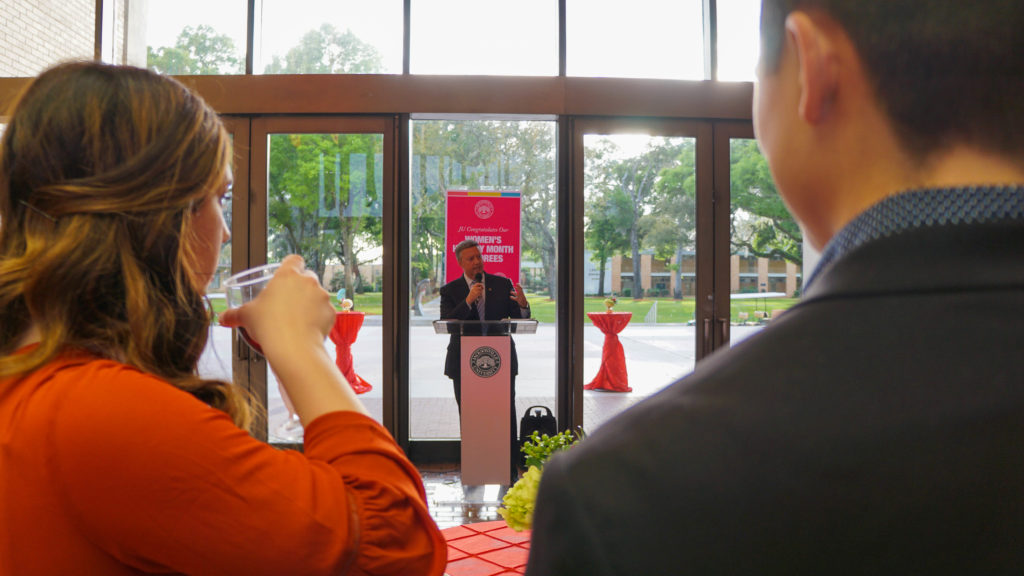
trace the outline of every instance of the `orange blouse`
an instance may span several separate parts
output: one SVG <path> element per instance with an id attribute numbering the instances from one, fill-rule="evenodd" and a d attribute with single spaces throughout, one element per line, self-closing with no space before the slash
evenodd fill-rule
<path id="1" fill-rule="evenodd" d="M 237 428 L 228 416 L 155 377 L 116 362 L 80 356 L 62 358 L 20 380 L 0 380 L 0 574 L 136 574 L 148 572 L 221 575 L 378 574 L 443 574 L 447 546 L 428 513 L 421 478 L 385 429 L 368 417 L 352 412 L 327 413 L 309 424 L 305 432 L 305 453 L 275 449 Z"/>

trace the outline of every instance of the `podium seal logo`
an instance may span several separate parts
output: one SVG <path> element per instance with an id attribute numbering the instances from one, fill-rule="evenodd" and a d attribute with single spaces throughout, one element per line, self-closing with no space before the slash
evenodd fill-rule
<path id="1" fill-rule="evenodd" d="M 501 362 L 499 353 L 494 348 L 487 346 L 482 346 L 474 350 L 470 358 L 470 366 L 472 370 L 478 377 L 487 378 L 494 376 L 499 371 Z"/>
<path id="2" fill-rule="evenodd" d="M 484 199 L 477 202 L 474 207 L 474 211 L 477 217 L 481 219 L 489 219 L 494 213 L 494 206 L 491 201 Z"/>

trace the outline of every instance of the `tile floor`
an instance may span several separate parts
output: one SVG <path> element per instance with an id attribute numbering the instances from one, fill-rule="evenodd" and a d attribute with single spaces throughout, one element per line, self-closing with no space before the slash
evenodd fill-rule
<path id="1" fill-rule="evenodd" d="M 441 529 L 471 523 L 501 520 L 497 512 L 508 486 L 497 485 L 465 486 L 461 483 L 459 463 L 418 464 L 425 487 L 430 513 Z M 638 395 L 610 393 L 599 391 L 587 391 L 584 396 L 584 416 L 590 430 L 644 398 Z M 446 405 L 437 401 L 432 421 L 437 428 L 430 435 L 458 437 L 458 415 L 453 409 L 449 415 L 443 412 Z M 516 397 L 517 413 L 522 415 L 527 406 L 538 405 L 554 406 L 554 398 L 526 397 Z M 428 399 L 415 399 L 419 403 L 427 403 Z"/>
<path id="2" fill-rule="evenodd" d="M 473 486 L 462 486 L 459 466 L 456 462 L 449 464 L 428 464 L 417 466 L 424 482 L 429 510 L 435 521 L 441 529 L 467 524 L 501 519 L 497 512 L 508 486 L 495 485 Z"/>

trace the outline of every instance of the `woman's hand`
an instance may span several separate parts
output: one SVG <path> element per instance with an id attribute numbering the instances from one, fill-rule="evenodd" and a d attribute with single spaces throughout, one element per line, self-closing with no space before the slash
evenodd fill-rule
<path id="1" fill-rule="evenodd" d="M 259 343 L 278 380 L 285 388 L 303 425 L 307 425 L 315 418 L 328 412 L 343 410 L 367 412 L 325 349 L 324 341 L 334 323 L 336 312 L 330 301 L 330 296 L 321 286 L 315 274 L 305 269 L 303 259 L 296 255 L 290 255 L 283 260 L 282 264 L 264 290 L 253 300 L 241 307 L 224 312 L 221 317 L 222 326 L 244 327 L 255 341 Z"/>
<path id="2" fill-rule="evenodd" d="M 268 359 L 272 357 L 276 348 L 296 343 L 307 345 L 316 343 L 321 345 L 334 323 L 335 311 L 330 302 L 330 296 L 321 286 L 315 274 L 305 269 L 303 257 L 289 254 L 268 284 L 255 299 L 238 308 L 225 311 L 221 316 L 221 324 L 230 327 L 244 327 L 252 338 L 259 343 Z"/>

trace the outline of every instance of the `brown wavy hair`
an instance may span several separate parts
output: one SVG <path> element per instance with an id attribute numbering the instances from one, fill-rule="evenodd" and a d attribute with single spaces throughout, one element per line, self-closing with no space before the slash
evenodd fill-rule
<path id="1" fill-rule="evenodd" d="M 198 377 L 197 364 L 207 340 L 211 316 L 201 272 L 190 270 L 194 212 L 205 201 L 214 201 L 227 182 L 231 151 L 230 138 L 215 112 L 200 98 L 177 81 L 143 69 L 75 61 L 50 68 L 29 84 L 16 102 L 0 146 L 0 378 L 16 377 L 38 369 L 65 351 L 76 349 L 127 364 L 159 377 L 230 415 L 241 428 L 249 428 L 251 417 L 246 396 L 232 384 Z M 24 354 L 13 354 L 19 341 L 33 324 L 40 331 L 41 345 Z"/>

